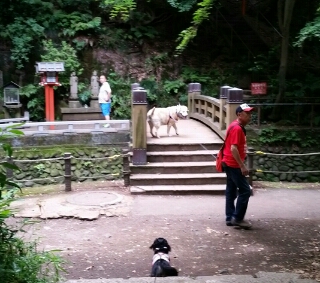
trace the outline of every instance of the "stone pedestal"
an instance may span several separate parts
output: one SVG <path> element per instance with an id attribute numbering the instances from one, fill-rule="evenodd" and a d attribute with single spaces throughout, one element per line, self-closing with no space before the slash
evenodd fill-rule
<path id="1" fill-rule="evenodd" d="M 98 111 L 102 111 L 100 109 L 100 104 L 99 106 L 98 99 L 96 98 L 92 98 L 92 100 L 90 102 L 90 108 L 95 108 L 100 110 Z"/>
<path id="2" fill-rule="evenodd" d="M 71 100 L 68 102 L 69 108 L 81 108 L 82 106 L 78 100 Z"/>
<path id="3" fill-rule="evenodd" d="M 82 108 L 61 108 L 61 113 L 63 122 L 64 121 L 76 121 L 95 120 L 104 120 L 104 117 L 101 112 L 100 108 L 94 108 L 90 107 L 86 108 L 84 107 L 80 107 Z"/>
<path id="4" fill-rule="evenodd" d="M 14 105 L 4 105 L 4 109 L 3 107 L 4 113 L 6 115 L 4 115 L 6 119 L 13 118 L 21 118 L 21 110 L 22 104 L 18 104 Z"/>

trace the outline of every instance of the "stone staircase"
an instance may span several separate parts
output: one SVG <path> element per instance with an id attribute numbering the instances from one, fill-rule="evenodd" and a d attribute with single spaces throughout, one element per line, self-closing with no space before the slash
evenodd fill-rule
<path id="1" fill-rule="evenodd" d="M 162 143 L 160 138 L 158 141 L 147 144 L 147 165 L 134 165 L 130 162 L 130 189 L 132 194 L 151 193 L 199 193 L 222 194 L 225 190 L 225 173 L 216 173 L 215 164 L 215 156 L 221 146 L 222 141 L 177 144 Z"/>

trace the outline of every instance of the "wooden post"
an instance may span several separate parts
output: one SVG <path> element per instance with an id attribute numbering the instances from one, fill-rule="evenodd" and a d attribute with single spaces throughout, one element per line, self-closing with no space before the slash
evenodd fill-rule
<path id="1" fill-rule="evenodd" d="M 243 102 L 243 90 L 238 88 L 230 88 L 229 90 L 228 88 L 227 99 L 226 103 L 227 102 L 226 106 L 227 110 L 226 117 L 226 127 L 228 127 L 236 118 L 237 117 L 235 112 L 237 107 Z"/>
<path id="2" fill-rule="evenodd" d="M 129 151 L 128 149 L 124 149 L 122 150 L 123 160 L 123 174 L 124 184 L 126 187 L 130 186 L 130 173 L 129 158 Z"/>
<path id="3" fill-rule="evenodd" d="M 189 117 L 192 113 L 193 115 L 193 98 L 194 100 L 193 93 L 193 87 L 194 83 L 189 83 L 188 86 L 188 103 Z"/>
<path id="4" fill-rule="evenodd" d="M 53 85 L 50 85 L 49 88 L 49 110 L 50 108 L 49 113 L 50 113 L 49 116 L 49 121 L 52 122 L 55 120 L 54 105 L 54 92 Z M 50 130 L 54 130 L 54 125 L 51 125 L 49 126 Z"/>
<path id="5" fill-rule="evenodd" d="M 137 88 L 132 90 L 132 144 L 133 150 L 132 165 L 143 165 L 147 164 L 147 143 L 146 130 L 147 108 L 147 91 L 141 88 Z"/>
<path id="6" fill-rule="evenodd" d="M 191 109 L 189 109 L 189 112 L 191 112 L 191 115 L 189 114 L 190 117 L 192 117 L 192 113 L 193 114 L 197 113 L 196 107 L 195 98 L 196 95 L 200 95 L 201 93 L 201 84 L 199 83 L 192 83 L 191 92 L 191 98 L 192 96 L 191 105 Z M 199 110 L 198 112 L 200 113 Z"/>
<path id="7" fill-rule="evenodd" d="M 225 130 L 226 128 L 226 116 L 224 112 L 224 107 L 226 103 L 227 99 L 228 90 L 232 88 L 229 86 L 223 86 L 221 87 L 220 88 L 220 99 L 219 120 L 219 124 L 220 130 Z"/>
<path id="8" fill-rule="evenodd" d="M 50 87 L 49 85 L 45 85 L 44 87 L 45 91 L 45 108 L 46 122 L 49 122 L 50 120 Z"/>
<path id="9" fill-rule="evenodd" d="M 71 185 L 71 153 L 66 153 L 64 154 L 65 166 L 65 172 L 64 179 L 65 187 L 65 191 L 70 191 L 72 190 Z"/>

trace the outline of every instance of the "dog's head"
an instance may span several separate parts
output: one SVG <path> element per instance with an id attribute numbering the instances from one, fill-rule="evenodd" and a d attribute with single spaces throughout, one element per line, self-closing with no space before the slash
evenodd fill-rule
<path id="1" fill-rule="evenodd" d="M 156 238 L 153 243 L 150 247 L 155 253 L 161 252 L 165 253 L 169 253 L 171 250 L 171 248 L 166 239 L 162 238 Z"/>
<path id="2" fill-rule="evenodd" d="M 188 115 L 188 110 L 187 106 L 184 106 L 179 104 L 179 105 L 176 106 L 176 112 L 179 118 L 182 119 L 186 119 Z"/>

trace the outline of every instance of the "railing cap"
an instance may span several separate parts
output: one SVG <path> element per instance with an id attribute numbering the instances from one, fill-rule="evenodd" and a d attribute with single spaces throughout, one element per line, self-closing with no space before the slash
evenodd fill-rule
<path id="1" fill-rule="evenodd" d="M 188 92 L 201 92 L 201 84 L 199 83 L 189 83 L 188 88 Z"/>
<path id="2" fill-rule="evenodd" d="M 220 88 L 220 98 L 224 98 L 225 99 L 227 98 L 228 90 L 229 89 L 233 88 L 229 86 L 223 86 L 221 87 Z"/>
<path id="3" fill-rule="evenodd" d="M 242 103 L 243 101 L 243 90 L 239 88 L 235 88 L 235 87 L 227 90 L 227 103 Z"/>

